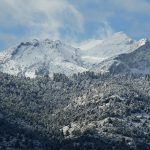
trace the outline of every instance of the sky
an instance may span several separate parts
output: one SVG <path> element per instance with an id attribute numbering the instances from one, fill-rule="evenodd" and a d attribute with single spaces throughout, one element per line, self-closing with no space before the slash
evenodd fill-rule
<path id="1" fill-rule="evenodd" d="M 80 43 L 85 41 L 89 41 L 95 39 L 102 39 L 109 36 L 114 33 L 122 31 L 134 39 L 146 38 L 150 38 L 150 0 L 0 0 L 0 50 L 2 50 L 18 43 L 25 40 L 38 39 L 43 39 L 48 38 L 54 40 L 58 39 L 64 42 L 75 43 Z"/>

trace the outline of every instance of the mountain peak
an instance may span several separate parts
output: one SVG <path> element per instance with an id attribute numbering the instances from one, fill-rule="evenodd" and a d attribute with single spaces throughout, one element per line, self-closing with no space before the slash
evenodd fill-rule
<path id="1" fill-rule="evenodd" d="M 10 48 L 3 52 L 0 52 L 0 67 L 2 72 L 18 75 L 16 74 L 20 74 L 31 77 L 35 77 L 35 72 L 42 73 L 47 72 L 51 75 L 54 73 L 65 73 L 66 75 L 70 75 L 74 73 L 87 71 L 94 67 L 97 69 L 96 66 L 102 63 L 107 66 L 111 65 L 113 61 L 118 62 L 118 60 L 113 59 L 122 54 L 128 54 L 128 58 L 131 54 L 135 55 L 134 51 L 140 48 L 144 51 L 139 51 L 135 54 L 138 56 L 137 60 L 144 61 L 140 57 L 146 58 L 146 56 L 148 57 L 144 63 L 149 65 L 149 49 L 150 45 L 148 39 L 142 39 L 138 41 L 133 40 L 127 35 L 123 32 L 117 32 L 106 38 L 102 40 L 94 40 L 86 42 L 84 48 L 88 48 L 82 50 L 74 48 L 72 46 L 65 44 L 58 40 L 53 40 L 49 39 L 39 40 L 35 39 L 28 41 L 22 42 L 14 47 Z M 140 55 L 136 54 L 140 52 Z M 107 65 L 105 62 L 108 62 Z M 110 61 L 107 60 L 112 60 Z"/>
<path id="2" fill-rule="evenodd" d="M 18 44 L 17 43 L 17 47 L 26 46 L 37 46 L 42 44 L 47 45 L 54 45 L 52 46 L 57 45 L 62 45 L 62 42 L 59 40 L 44 39 L 42 40 L 34 39 L 32 39 L 34 40 L 25 41 Z"/>
<path id="3" fill-rule="evenodd" d="M 30 42 L 35 46 L 39 44 L 39 40 L 35 39 L 34 39 Z"/>
<path id="4" fill-rule="evenodd" d="M 53 42 L 53 40 L 51 40 L 47 38 L 48 39 L 46 39 L 42 41 L 49 44 Z"/>
<path id="5" fill-rule="evenodd" d="M 129 37 L 127 34 L 122 31 L 118 32 L 115 33 L 111 35 L 114 35 L 112 36 L 125 37 Z"/>
<path id="6" fill-rule="evenodd" d="M 125 53 L 127 53 L 134 50 L 138 47 L 136 42 L 123 32 L 118 32 L 111 35 L 112 36 L 107 37 L 104 39 L 100 41 L 95 45 L 86 51 L 83 51 L 84 54 L 83 59 L 85 61 L 91 62 L 95 64 L 99 63 L 108 58 L 113 57 L 120 54 Z"/>
<path id="7" fill-rule="evenodd" d="M 115 42 L 115 44 L 119 43 L 130 44 L 131 44 L 135 41 L 133 39 L 123 32 L 119 32 L 115 33 L 105 39 L 105 41 Z"/>
<path id="8" fill-rule="evenodd" d="M 139 46 L 142 46 L 150 42 L 149 41 L 147 38 L 142 38 L 144 39 L 139 40 Z"/>
<path id="9" fill-rule="evenodd" d="M 49 39 L 41 40 L 34 39 L 34 40 L 23 42 L 14 47 L 10 48 L 6 52 L 1 52 L 0 55 L 0 63 L 1 71 L 8 73 L 17 75 L 18 74 L 31 77 L 35 77 L 35 72 L 39 72 L 42 77 L 42 74 L 49 72 L 50 77 L 53 73 L 65 73 L 66 75 L 70 75 L 74 73 L 79 71 L 80 72 L 86 71 L 87 69 L 82 67 L 82 63 L 80 59 L 80 56 L 77 49 L 65 44 L 58 40 L 53 41 Z"/>

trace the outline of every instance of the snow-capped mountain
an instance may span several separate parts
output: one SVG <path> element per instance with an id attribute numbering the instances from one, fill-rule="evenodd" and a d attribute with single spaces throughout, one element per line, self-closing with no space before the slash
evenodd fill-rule
<path id="1" fill-rule="evenodd" d="M 20 44 L 9 49 L 1 53 L 0 54 L 0 63 L 1 71 L 12 74 L 19 74 L 31 77 L 35 77 L 36 74 L 41 75 L 48 74 L 52 75 L 54 73 L 64 73 L 68 75 L 72 74 L 73 73 L 86 71 L 86 69 L 82 67 L 82 63 L 80 57 L 80 52 L 76 49 L 70 46 L 64 44 L 59 41 L 52 41 L 48 39 L 41 41 L 35 40 L 27 42 L 20 43 Z"/>
<path id="2" fill-rule="evenodd" d="M 95 65 L 95 69 L 94 67 L 93 71 L 104 72 L 110 72 L 115 74 L 126 73 L 142 73 L 146 74 L 150 73 L 150 43 L 149 41 L 145 39 L 146 40 L 142 39 L 144 40 L 140 40 L 139 44 L 141 44 L 140 47 L 135 50 L 130 52 L 117 55 L 113 57 L 107 59 L 97 65 Z"/>
<path id="3" fill-rule="evenodd" d="M 91 62 L 92 64 L 96 64 L 102 62 L 102 61 L 114 56 L 119 55 L 117 54 L 128 53 L 132 51 L 133 51 L 142 45 L 141 41 L 136 41 L 127 36 L 126 34 L 122 32 L 117 32 L 119 33 L 114 33 L 113 35 L 106 38 L 102 40 L 96 40 L 80 46 L 82 47 L 79 48 L 83 49 L 83 54 L 82 59 L 87 62 Z"/>
<path id="4" fill-rule="evenodd" d="M 53 41 L 48 39 L 44 40 L 34 40 L 21 43 L 15 46 L 4 51 L 0 52 L 0 71 L 11 74 L 16 75 L 22 75 L 33 78 L 37 75 L 42 76 L 48 73 L 51 77 L 55 73 L 63 73 L 67 75 L 71 75 L 75 73 L 87 71 L 106 72 L 110 71 L 116 73 L 130 72 L 143 73 L 150 73 L 150 66 L 149 68 L 150 60 L 150 45 L 147 39 L 143 39 L 139 41 L 135 41 L 122 32 L 118 32 L 109 37 L 102 40 L 93 40 L 83 44 L 78 47 L 80 48 L 75 48 L 66 44 L 65 44 L 60 41 Z"/>

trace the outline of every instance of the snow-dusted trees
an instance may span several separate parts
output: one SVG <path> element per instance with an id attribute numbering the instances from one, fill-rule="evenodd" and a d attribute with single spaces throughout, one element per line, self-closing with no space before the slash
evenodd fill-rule
<path id="1" fill-rule="evenodd" d="M 149 149 L 150 131 L 149 127 L 150 121 L 150 83 L 144 75 L 137 75 L 133 74 L 123 75 L 118 75 L 114 76 L 110 75 L 96 74 L 92 72 L 87 72 L 83 73 L 75 74 L 71 77 L 68 77 L 63 74 L 54 74 L 53 78 L 47 77 L 38 77 L 33 79 L 22 77 L 18 77 L 0 73 L 0 148 L 5 149 L 9 144 L 9 148 L 32 149 L 40 148 L 41 149 L 46 149 L 45 145 L 52 146 L 54 150 L 58 150 L 60 147 L 65 150 L 76 147 L 78 149 L 80 148 L 87 149 L 92 147 L 96 149 L 103 148 L 111 149 L 113 145 L 117 149 L 130 149 L 135 146 L 140 149 L 143 146 L 145 150 Z"/>

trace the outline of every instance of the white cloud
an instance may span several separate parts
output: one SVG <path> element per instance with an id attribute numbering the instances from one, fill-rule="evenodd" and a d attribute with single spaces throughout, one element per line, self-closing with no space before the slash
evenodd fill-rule
<path id="1" fill-rule="evenodd" d="M 82 48 L 80 49 L 86 50 L 91 48 L 95 46 L 101 42 L 101 40 L 102 40 L 109 37 L 110 36 L 114 34 L 114 31 L 110 25 L 107 21 L 103 21 L 105 22 L 101 22 L 99 25 L 99 27 L 96 34 L 94 35 L 96 36 L 94 36 L 89 39 L 87 39 L 78 43 L 74 43 L 72 44 L 76 47 Z"/>
<path id="2" fill-rule="evenodd" d="M 111 26 L 107 21 L 105 21 L 101 23 L 96 35 L 96 39 L 97 37 L 102 39 L 110 36 L 114 33 L 114 31 Z"/>
<path id="3" fill-rule="evenodd" d="M 134 33 L 142 33 L 146 35 L 147 31 L 145 27 L 141 28 L 141 20 L 143 24 L 149 25 L 149 19 L 142 20 L 142 16 L 149 18 L 150 14 L 150 4 L 149 0 L 0 0 L 0 39 L 1 39 L 0 43 L 4 42 L 8 39 L 9 43 L 13 43 L 10 41 L 15 41 L 17 42 L 25 39 L 34 38 L 44 38 L 59 39 L 73 43 L 77 41 L 80 42 L 83 40 L 92 39 L 90 38 L 96 39 L 105 37 L 111 35 L 114 31 L 125 29 L 128 34 L 132 32 L 132 35 L 138 36 Z M 110 24 L 112 24 L 115 29 L 113 30 Z M 130 21 L 132 24 L 128 25 Z M 114 24 L 118 21 L 119 23 Z M 23 29 L 23 31 L 20 30 Z M 143 31 L 146 30 L 146 32 Z"/>
<path id="4" fill-rule="evenodd" d="M 82 15 L 74 6 L 70 4 L 68 0 L 0 0 L 0 26 L 6 29 L 17 28 L 15 27 L 21 26 L 27 30 L 28 32 L 23 36 L 32 37 L 39 37 L 43 38 L 47 37 L 55 39 L 60 37 L 60 30 L 65 28 L 66 30 L 70 30 L 71 34 L 75 34 L 78 32 L 82 32 L 83 28 L 84 20 Z"/>

